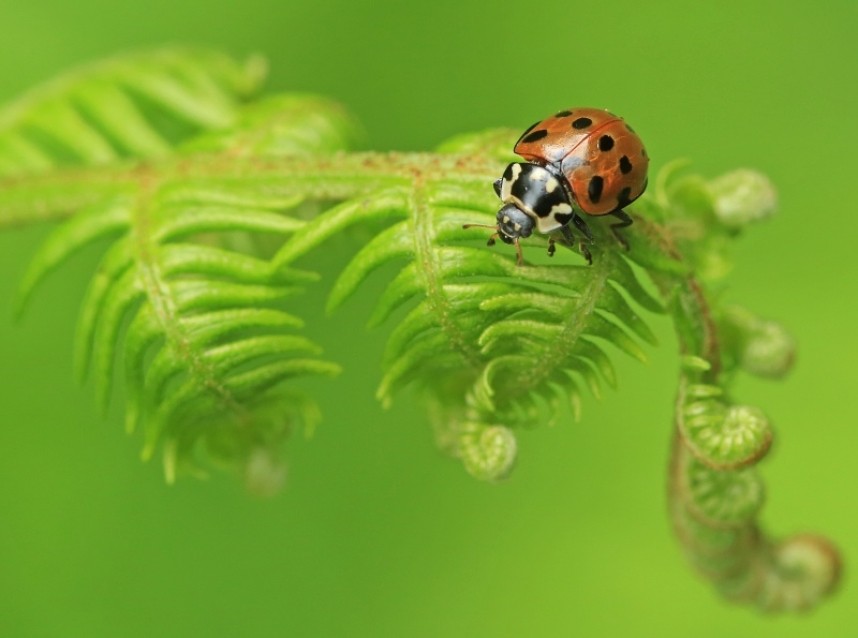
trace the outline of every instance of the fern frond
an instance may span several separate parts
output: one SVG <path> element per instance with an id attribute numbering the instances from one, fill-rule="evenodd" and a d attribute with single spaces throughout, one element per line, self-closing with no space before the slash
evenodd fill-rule
<path id="1" fill-rule="evenodd" d="M 332 153 L 353 147 L 362 134 L 359 124 L 349 113 L 338 104 L 328 99 L 309 94 L 288 94 L 267 97 L 250 103 L 240 111 L 237 120 L 228 131 L 221 131 L 197 136 L 182 147 L 182 153 L 214 153 L 227 151 L 233 156 L 264 157 L 305 154 L 309 152 L 320 154 Z"/>
<path id="2" fill-rule="evenodd" d="M 130 202 L 119 199 L 109 199 L 81 211 L 59 230 L 50 235 L 31 262 L 19 288 L 15 305 L 17 313 L 21 312 L 40 281 L 81 249 L 103 238 L 118 234 L 127 228 L 130 220 Z"/>
<path id="3" fill-rule="evenodd" d="M 216 51 L 175 48 L 122 56 L 73 71 L 28 93 L 0 110 L 0 176 L 47 171 L 58 166 L 104 164 L 124 158 L 156 158 L 168 156 L 177 144 L 204 131 L 229 127 L 234 122 L 241 101 L 256 92 L 266 72 L 262 58 L 252 57 L 242 64 Z"/>
<path id="4" fill-rule="evenodd" d="M 203 451 L 219 463 L 242 468 L 264 448 L 270 456 L 294 427 L 313 427 L 320 412 L 313 402 L 282 383 L 299 376 L 338 374 L 339 366 L 320 358 L 321 348 L 296 332 L 304 323 L 285 310 L 284 302 L 317 278 L 313 273 L 298 271 L 256 254 L 265 236 L 286 237 L 307 224 L 301 219 L 304 197 L 273 195 L 222 179 L 197 189 L 180 175 L 168 175 L 117 195 L 107 196 L 76 215 L 45 242 L 25 275 L 18 301 L 22 307 L 40 281 L 82 248 L 108 236 L 111 241 L 85 297 L 76 342 L 76 366 L 81 377 L 93 371 L 99 406 L 105 410 L 112 392 L 116 365 L 123 352 L 127 394 L 126 425 L 129 431 L 145 423 L 145 459 L 162 445 L 166 475 L 171 481 L 179 471 L 200 472 Z M 134 96 L 161 97 L 161 107 L 172 106 L 174 116 L 192 120 L 199 126 L 235 124 L 233 128 L 200 137 L 175 152 L 219 151 L 233 155 L 273 156 L 328 152 L 345 147 L 354 137 L 355 126 L 341 108 L 326 100 L 310 96 L 289 96 L 255 103 L 241 112 L 236 97 L 225 89 L 247 88 L 237 66 L 222 57 L 188 58 L 166 52 L 149 58 L 142 56 L 105 66 L 44 93 L 43 100 L 56 101 L 84 94 L 107 77 Z M 213 109 L 206 115 L 199 109 L 194 119 L 187 102 L 196 99 Z M 82 155 L 77 160 L 88 163 L 94 158 Z M 31 121 L 27 113 L 20 114 L 21 121 Z"/>

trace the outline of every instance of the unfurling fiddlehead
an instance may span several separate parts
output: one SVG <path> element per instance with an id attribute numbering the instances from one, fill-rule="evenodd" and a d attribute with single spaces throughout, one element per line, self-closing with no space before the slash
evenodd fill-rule
<path id="1" fill-rule="evenodd" d="M 320 357 L 320 347 L 300 334 L 302 306 L 293 299 L 319 278 L 302 268 L 302 260 L 335 234 L 357 225 L 373 234 L 333 283 L 328 306 L 334 311 L 373 271 L 394 263 L 398 269 L 376 304 L 371 324 L 393 323 L 377 397 L 386 404 L 407 385 L 423 398 L 439 444 L 481 480 L 507 477 L 516 462 L 516 431 L 555 419 L 566 402 L 579 417 L 583 388 L 597 395 L 616 382 L 610 347 L 643 361 L 655 338 L 641 316 L 668 311 L 683 349 L 670 480 L 670 504 L 676 531 L 692 562 L 727 595 L 771 610 L 809 608 L 834 588 L 839 573 L 837 552 L 822 538 L 803 536 L 773 542 L 756 525 L 763 489 L 751 466 L 763 457 L 773 439 L 771 427 L 761 410 L 731 403 L 726 389 L 736 369 L 777 378 L 792 362 L 792 342 L 782 329 L 739 308 L 716 308 L 705 293 L 706 283 L 727 270 L 723 248 L 744 224 L 773 210 L 774 196 L 767 181 L 754 172 L 736 172 L 709 183 L 698 177 L 676 177 L 675 165 L 663 169 L 655 188 L 632 206 L 631 251 L 624 252 L 602 225 L 594 225 L 593 265 L 569 253 L 550 261 L 540 256 L 520 268 L 508 251 L 490 250 L 462 222 L 492 222 L 497 207 L 491 184 L 509 158 L 515 135 L 501 130 L 455 138 L 428 154 L 346 153 L 355 132 L 350 118 L 327 100 L 310 96 L 255 97 L 263 66 L 255 58 L 243 65 L 206 51 L 176 49 L 122 58 L 84 69 L 37 90 L 0 112 L 0 227 L 69 218 L 43 246 L 23 281 L 21 303 L 44 277 L 83 246 L 104 238 L 112 239 L 86 295 L 76 346 L 80 372 L 94 372 L 99 402 L 106 407 L 119 355 L 125 370 L 127 427 L 144 431 L 144 457 L 161 450 L 168 479 L 214 464 L 238 469 L 255 490 L 273 491 L 281 476 L 278 451 L 291 429 L 312 427 L 321 413 L 316 401 L 289 383 L 296 376 L 337 374 L 338 365 Z"/>
<path id="2" fill-rule="evenodd" d="M 734 306 L 717 311 L 706 297 L 702 283 L 690 274 L 677 279 L 656 273 L 653 277 L 666 298 L 678 332 L 682 353 L 669 478 L 669 504 L 674 528 L 691 562 L 727 597 L 738 602 L 751 603 L 766 611 L 805 610 L 813 607 L 836 587 L 840 576 L 840 557 L 828 539 L 810 534 L 798 534 L 785 539 L 771 539 L 756 522 L 764 499 L 763 485 L 753 466 L 767 454 L 772 441 L 772 426 L 763 412 L 755 407 L 733 404 L 727 391 L 731 377 L 740 369 L 763 377 L 781 377 L 788 372 L 794 357 L 794 345 L 785 330 L 774 322 L 761 320 L 748 311 Z M 689 248 L 674 227 L 691 225 L 712 237 L 733 232 L 750 222 L 771 213 L 775 202 L 772 188 L 760 175 L 741 170 L 706 185 L 694 177 L 663 184 L 657 196 L 665 210 L 679 211 L 675 218 L 663 218 L 664 226 L 649 225 L 649 231 L 658 238 L 664 252 L 678 257 Z M 697 200 L 697 208 L 691 212 L 683 207 L 682 200 Z"/>

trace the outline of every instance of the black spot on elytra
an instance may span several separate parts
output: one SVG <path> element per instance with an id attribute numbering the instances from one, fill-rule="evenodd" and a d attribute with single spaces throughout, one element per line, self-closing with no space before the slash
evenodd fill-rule
<path id="1" fill-rule="evenodd" d="M 585 117 L 581 117 L 574 120 L 571 124 L 573 128 L 580 130 L 585 129 L 592 124 L 592 119 Z"/>
<path id="2" fill-rule="evenodd" d="M 627 186 L 621 190 L 619 194 L 617 199 L 618 203 L 617 209 L 621 209 L 630 204 L 631 202 L 630 197 L 631 191 L 631 187 Z"/>
<path id="3" fill-rule="evenodd" d="M 627 174 L 632 171 L 633 166 L 631 162 L 627 156 L 623 155 L 619 161 L 619 167 L 622 174 Z"/>
<path id="4" fill-rule="evenodd" d="M 532 143 L 544 138 L 548 135 L 548 131 L 545 129 L 539 129 L 526 134 L 521 140 L 521 142 L 526 143 Z"/>
<path id="5" fill-rule="evenodd" d="M 516 144 L 517 145 L 522 142 L 523 138 L 529 133 L 537 126 L 541 123 L 541 120 L 534 123 L 530 126 L 524 131 Z"/>
<path id="6" fill-rule="evenodd" d="M 568 117 L 572 115 L 572 111 L 567 110 L 563 110 L 555 114 L 556 119 L 557 118 L 561 118 Z"/>
<path id="7" fill-rule="evenodd" d="M 588 184 L 588 198 L 593 204 L 598 203 L 601 197 L 604 181 L 601 176 L 596 175 L 591 178 Z"/>
<path id="8" fill-rule="evenodd" d="M 598 142 L 598 146 L 600 150 L 604 152 L 609 151 L 614 147 L 614 139 L 609 135 L 602 135 Z"/>

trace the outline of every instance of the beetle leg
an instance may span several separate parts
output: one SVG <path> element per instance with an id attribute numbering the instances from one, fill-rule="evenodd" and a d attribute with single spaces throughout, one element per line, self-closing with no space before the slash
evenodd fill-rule
<path id="1" fill-rule="evenodd" d="M 629 243 L 619 231 L 619 229 L 627 227 L 633 223 L 633 220 L 624 210 L 621 209 L 611 212 L 612 216 L 616 217 L 621 221 L 610 225 L 611 230 L 617 240 L 625 250 L 629 250 Z"/>
<path id="2" fill-rule="evenodd" d="M 549 236 L 548 239 L 548 253 L 549 257 L 553 257 L 556 251 L 555 240 L 553 237 Z"/>
<path id="3" fill-rule="evenodd" d="M 565 242 L 571 247 L 575 247 L 575 238 L 568 226 L 562 226 L 560 230 Z M 592 255 L 586 243 L 582 238 L 582 241 L 578 242 L 578 246 L 581 253 L 591 266 L 592 263 Z M 589 235 L 590 232 L 585 223 L 581 219 L 581 222 Z M 589 243 L 592 243 L 592 237 L 590 234 L 589 239 Z M 576 227 L 580 227 L 576 222 Z"/>
<path id="4" fill-rule="evenodd" d="M 523 255 L 520 243 L 518 238 L 516 237 L 513 242 L 516 249 L 517 255 L 517 266 L 523 266 L 524 262 Z"/>
<path id="5" fill-rule="evenodd" d="M 587 245 L 588 242 L 592 244 L 592 235 L 589 228 L 583 220 L 577 216 L 572 217 L 576 227 L 580 229 L 587 239 L 587 243 L 582 239 L 578 244 L 579 250 L 591 266 L 592 262 L 592 255 Z M 571 247 L 575 247 L 575 240 L 574 235 L 568 226 L 563 226 L 559 229 L 565 242 Z"/>
<path id="6" fill-rule="evenodd" d="M 575 225 L 578 230 L 582 232 L 584 236 L 588 239 L 590 243 L 593 243 L 593 237 L 592 233 L 587 224 L 582 217 L 577 214 L 573 216 L 572 221 Z"/>

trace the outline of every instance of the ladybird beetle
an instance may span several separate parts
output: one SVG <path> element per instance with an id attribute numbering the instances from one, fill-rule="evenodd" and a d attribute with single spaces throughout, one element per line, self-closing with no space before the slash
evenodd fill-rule
<path id="1" fill-rule="evenodd" d="M 617 229 L 631 225 L 633 219 L 623 210 L 643 193 L 647 185 L 648 156 L 640 139 L 622 118 L 603 110 L 592 108 L 575 108 L 561 111 L 533 125 L 524 132 L 515 145 L 514 152 L 527 161 L 508 165 L 500 179 L 494 181 L 494 189 L 503 204 L 497 214 L 497 225 L 465 224 L 465 228 L 479 226 L 496 230 L 488 242 L 492 246 L 497 238 L 516 247 L 519 265 L 524 264 L 519 239 L 530 236 L 535 229 L 544 235 L 558 230 L 569 245 L 574 245 L 574 235 L 569 227 L 570 221 L 590 243 L 593 238 L 582 214 L 594 216 L 611 215 L 619 220 L 610 227 L 618 241 L 627 249 L 628 245 Z M 586 259 L 592 263 L 590 252 L 583 239 L 579 246 Z M 556 241 L 549 236 L 548 255 L 554 255 Z"/>

